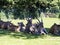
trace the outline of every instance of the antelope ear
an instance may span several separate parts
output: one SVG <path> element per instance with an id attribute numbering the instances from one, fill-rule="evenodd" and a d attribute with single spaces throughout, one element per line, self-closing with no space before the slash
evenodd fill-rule
<path id="1" fill-rule="evenodd" d="M 54 25 L 57 25 L 55 22 Z"/>

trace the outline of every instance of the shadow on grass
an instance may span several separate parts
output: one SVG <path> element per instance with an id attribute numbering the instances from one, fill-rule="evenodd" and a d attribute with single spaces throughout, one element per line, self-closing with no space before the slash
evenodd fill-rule
<path id="1" fill-rule="evenodd" d="M 8 36 L 7 35 L 11 37 L 12 38 L 16 38 L 20 39 L 18 38 L 25 39 L 31 39 L 42 38 L 42 39 L 46 36 L 42 35 L 38 35 L 30 34 L 22 32 L 13 32 L 6 30 L 0 30 L 0 37 L 4 36 Z"/>
<path id="2" fill-rule="evenodd" d="M 46 35 L 35 35 L 22 32 L 13 32 L 6 30 L 0 30 L 0 38 L 2 36 L 6 36 L 7 35 L 11 37 L 11 38 L 15 38 L 20 39 L 18 38 L 25 39 L 33 39 L 42 38 L 42 39 L 46 37 Z M 57 36 L 49 34 L 48 35 L 53 37 L 57 37 Z M 48 32 L 49 30 L 49 28 L 45 28 L 47 29 Z M 60 36 L 59 35 L 59 37 L 60 37 Z"/>

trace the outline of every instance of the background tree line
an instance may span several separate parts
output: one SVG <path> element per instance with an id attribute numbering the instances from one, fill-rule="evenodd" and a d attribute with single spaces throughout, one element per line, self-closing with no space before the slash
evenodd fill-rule
<path id="1" fill-rule="evenodd" d="M 11 16 L 13 17 L 11 18 L 17 19 L 18 18 L 23 19 L 28 17 L 37 18 L 35 17 L 40 17 L 41 12 L 46 13 L 48 12 L 57 14 L 57 12 L 60 16 L 59 12 L 60 14 L 60 0 L 0 0 L 0 12 L 3 12 L 8 19 L 10 15 Z"/>

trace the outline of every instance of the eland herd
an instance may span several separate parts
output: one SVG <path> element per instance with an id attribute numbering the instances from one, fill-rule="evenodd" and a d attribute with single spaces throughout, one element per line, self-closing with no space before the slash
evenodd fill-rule
<path id="1" fill-rule="evenodd" d="M 55 23 L 54 23 L 50 29 L 49 28 L 49 32 L 46 32 L 48 31 L 44 28 L 43 23 L 43 21 L 40 21 L 37 17 L 38 22 L 33 24 L 32 22 L 32 18 L 28 18 L 27 21 L 26 27 L 23 23 L 24 22 L 18 22 L 18 26 L 17 26 L 12 23 L 10 22 L 12 21 L 3 22 L 5 21 L 0 20 L 0 29 L 6 29 L 4 30 L 8 29 L 7 30 L 15 32 L 15 31 L 18 32 L 22 32 L 34 34 L 39 34 L 37 35 L 42 34 L 44 35 L 45 34 L 52 33 L 50 34 L 60 35 L 60 25 L 59 25 Z"/>

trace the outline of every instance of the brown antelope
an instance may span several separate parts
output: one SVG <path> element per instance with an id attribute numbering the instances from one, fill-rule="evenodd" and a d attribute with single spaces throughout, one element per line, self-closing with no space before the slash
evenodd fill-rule
<path id="1" fill-rule="evenodd" d="M 55 23 L 54 23 L 50 29 L 49 33 L 57 35 L 60 35 L 60 25 L 59 25 Z"/>
<path id="2" fill-rule="evenodd" d="M 21 22 L 17 24 L 19 25 L 18 26 L 14 25 L 13 24 L 9 26 L 9 30 L 17 32 L 19 32 L 23 30 L 23 28 L 21 28 L 25 25 Z"/>

